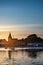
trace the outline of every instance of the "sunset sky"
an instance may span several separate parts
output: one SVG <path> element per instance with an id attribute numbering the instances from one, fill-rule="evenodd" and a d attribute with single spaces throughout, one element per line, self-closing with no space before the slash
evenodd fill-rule
<path id="1" fill-rule="evenodd" d="M 43 38 L 43 0 L 0 0 L 0 38 L 5 38 L 6 40 L 10 31 L 12 33 L 12 37 L 19 38 L 24 38 L 29 35 L 32 34 L 36 34 L 41 37 Z"/>

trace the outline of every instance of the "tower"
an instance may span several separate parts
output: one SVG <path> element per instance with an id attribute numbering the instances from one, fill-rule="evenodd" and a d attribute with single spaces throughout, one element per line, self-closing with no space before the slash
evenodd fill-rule
<path id="1" fill-rule="evenodd" d="M 9 33 L 8 40 L 9 41 L 13 40 L 12 39 L 11 33 Z"/>

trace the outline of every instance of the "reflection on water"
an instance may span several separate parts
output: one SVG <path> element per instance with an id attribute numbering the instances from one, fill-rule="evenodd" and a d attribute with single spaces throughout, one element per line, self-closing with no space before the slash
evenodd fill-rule
<path id="1" fill-rule="evenodd" d="M 22 51 L 18 51 L 12 52 L 12 53 L 11 56 L 12 54 L 10 61 L 8 57 L 8 52 L 6 51 L 7 52 L 3 51 L 1 52 L 0 53 L 0 65 L 43 65 L 43 52 L 34 52 Z"/>

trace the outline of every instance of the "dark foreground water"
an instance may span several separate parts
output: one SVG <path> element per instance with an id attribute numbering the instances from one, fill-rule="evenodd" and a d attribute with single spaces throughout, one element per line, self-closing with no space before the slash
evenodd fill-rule
<path id="1" fill-rule="evenodd" d="M 18 51 L 12 52 L 12 56 L 10 60 L 8 57 L 8 51 L 4 51 L 6 52 L 2 51 L 2 53 L 0 50 L 0 65 L 43 65 L 43 52 L 37 52 L 35 56 L 32 56 L 35 54 L 33 53 L 35 52 L 31 53 L 24 51 Z M 30 54 L 34 54 L 32 55 Z M 37 55 L 37 56 L 36 57 L 36 55 Z"/>

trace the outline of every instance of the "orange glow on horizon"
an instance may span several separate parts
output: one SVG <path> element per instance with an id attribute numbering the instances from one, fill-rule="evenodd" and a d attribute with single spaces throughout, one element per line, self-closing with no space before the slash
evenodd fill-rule
<path id="1" fill-rule="evenodd" d="M 9 31 L 10 33 L 11 31 L 12 38 L 18 38 L 19 39 L 24 38 L 31 34 L 36 34 L 42 37 L 43 37 L 43 31 L 41 30 L 36 29 L 36 28 L 34 30 L 34 27 L 38 27 L 39 26 L 40 27 L 42 26 L 43 28 L 42 24 L 41 26 L 40 25 L 36 25 L 32 24 L 34 25 L 30 25 L 26 24 L 28 25 L 0 25 L 0 39 L 4 39 L 8 40 Z M 33 28 L 32 29 L 32 27 L 33 27 Z"/>
<path id="2" fill-rule="evenodd" d="M 21 38 L 25 38 L 29 35 L 34 33 L 32 32 L 33 33 L 29 32 L 25 32 L 25 34 L 23 30 L 22 32 L 20 31 L 16 32 L 18 31 L 11 31 L 12 38 L 16 38 L 21 39 Z M 8 40 L 9 32 L 10 31 L 2 31 L 4 32 L 0 32 L 0 39 L 4 39 Z M 36 34 L 40 36 L 42 34 L 37 32 L 38 33 L 33 32 Z"/>

